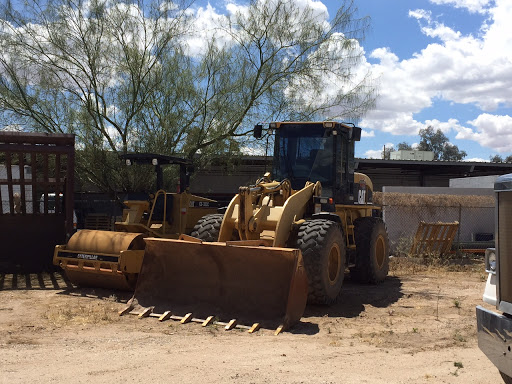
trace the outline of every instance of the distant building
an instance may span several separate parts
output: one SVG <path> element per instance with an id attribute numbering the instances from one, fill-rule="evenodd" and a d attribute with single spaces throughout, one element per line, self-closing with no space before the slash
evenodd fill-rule
<path id="1" fill-rule="evenodd" d="M 434 157 L 434 152 L 430 151 L 408 150 L 398 150 L 390 153 L 390 160 L 408 160 L 429 161 L 433 161 Z"/>
<path id="2" fill-rule="evenodd" d="M 496 179 L 500 175 L 490 175 L 488 176 L 471 177 L 461 178 L 455 178 L 449 180 L 449 188 L 484 188 L 492 190 L 494 187 L 494 183 Z"/>

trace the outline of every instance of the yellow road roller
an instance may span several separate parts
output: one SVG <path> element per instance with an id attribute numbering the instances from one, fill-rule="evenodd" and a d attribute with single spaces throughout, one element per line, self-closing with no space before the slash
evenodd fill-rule
<path id="1" fill-rule="evenodd" d="M 128 290 L 133 290 L 141 268 L 145 245 L 143 238 L 149 236 L 163 238 L 178 238 L 180 234 L 190 233 L 198 220 L 205 215 L 217 212 L 217 201 L 190 194 L 186 188 L 182 192 L 170 193 L 162 189 L 162 165 L 176 164 L 180 166 L 180 186 L 188 186 L 187 168 L 189 164 L 186 160 L 174 157 L 152 154 L 128 154 L 121 157 L 128 163 L 154 164 L 157 175 L 157 191 L 150 200 L 125 200 L 122 220 L 114 224 L 115 231 L 87 230 L 80 230 L 73 235 L 66 245 L 57 245 L 54 252 L 53 263 L 61 267 L 71 282 L 77 285 Z"/>

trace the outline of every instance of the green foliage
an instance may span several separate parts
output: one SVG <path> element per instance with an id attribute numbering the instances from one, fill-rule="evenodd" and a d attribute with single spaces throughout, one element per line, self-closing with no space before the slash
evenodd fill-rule
<path id="1" fill-rule="evenodd" d="M 384 147 L 381 153 L 383 159 L 388 160 L 390 159 L 391 153 L 395 151 L 395 149 L 391 146 L 387 147 Z"/>
<path id="2" fill-rule="evenodd" d="M 428 126 L 428 127 L 419 131 L 419 135 L 421 139 L 417 149 L 423 151 L 430 151 L 434 152 L 434 160 L 455 161 L 460 161 L 468 155 L 465 151 L 461 150 L 455 145 L 450 144 L 448 141 L 448 137 L 438 128 L 436 132 L 432 126 Z"/>
<path id="3" fill-rule="evenodd" d="M 409 144 L 405 142 L 398 143 L 397 150 L 413 150 L 412 146 Z"/>
<path id="4" fill-rule="evenodd" d="M 426 151 L 430 151 L 434 153 L 434 160 L 455 161 L 461 161 L 468 155 L 464 150 L 460 150 L 456 145 L 449 143 L 448 138 L 440 129 L 434 130 L 433 126 L 428 126 L 427 128 L 419 130 L 420 142 L 415 150 Z M 411 150 L 413 149 L 411 145 L 405 142 L 398 143 L 398 150 Z"/>
<path id="5" fill-rule="evenodd" d="M 78 182 L 94 184 L 104 190 L 146 189 L 152 177 L 131 177 L 117 156 L 129 152 L 149 152 L 182 156 L 195 161 L 198 169 L 218 156 L 229 159 L 240 155 L 248 144 L 247 136 L 255 122 L 276 120 L 326 118 L 359 118 L 375 104 L 371 74 L 355 82 L 353 68 L 364 55 L 358 44 L 368 26 L 368 18 L 357 19 L 353 0 L 344 0 L 329 25 L 319 21 L 313 8 L 300 7 L 292 0 L 253 1 L 242 11 L 220 18 L 213 34 L 200 36 L 205 44 L 201 52 L 194 52 L 186 42 L 187 35 L 196 28 L 188 1 L 170 3 L 165 0 L 136 0 L 128 3 L 121 0 L 55 0 L 48 2 L 27 0 L 14 9 L 9 2 L 0 6 L 0 124 L 17 126 L 29 131 L 72 133 L 76 134 Z"/>
<path id="6" fill-rule="evenodd" d="M 491 163 L 501 163 L 503 162 L 503 158 L 499 155 L 498 154 L 494 155 L 491 155 L 489 158 Z"/>
<path id="7" fill-rule="evenodd" d="M 505 158 L 497 154 L 493 155 L 492 154 L 489 158 L 491 163 L 511 163 L 512 161 L 512 155 L 509 155 Z"/>

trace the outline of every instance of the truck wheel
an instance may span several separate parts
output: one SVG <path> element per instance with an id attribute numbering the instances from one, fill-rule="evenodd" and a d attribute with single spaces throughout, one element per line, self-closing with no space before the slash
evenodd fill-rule
<path id="1" fill-rule="evenodd" d="M 345 240 L 341 227 L 336 223 L 329 220 L 315 219 L 304 223 L 300 227 L 297 236 L 297 247 L 301 250 L 308 279 L 308 304 L 332 304 L 336 302 L 340 294 L 345 272 L 346 249 Z"/>
<path id="2" fill-rule="evenodd" d="M 500 371 L 500 373 L 505 384 L 512 384 L 512 378 L 504 373 Z"/>
<path id="3" fill-rule="evenodd" d="M 218 241 L 219 234 L 224 214 L 210 214 L 202 217 L 197 223 L 194 227 L 192 233 L 191 231 L 191 236 L 195 237 L 205 242 L 214 242 Z"/>
<path id="4" fill-rule="evenodd" d="M 386 278 L 389 270 L 389 240 L 384 222 L 380 218 L 370 217 L 358 218 L 354 223 L 355 227 L 356 259 L 356 263 L 355 267 L 351 269 L 351 277 L 358 282 L 375 284 L 380 283 Z"/>

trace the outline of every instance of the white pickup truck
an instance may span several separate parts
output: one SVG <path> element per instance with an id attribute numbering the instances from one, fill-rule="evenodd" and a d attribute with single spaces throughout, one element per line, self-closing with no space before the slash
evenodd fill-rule
<path id="1" fill-rule="evenodd" d="M 488 276 L 483 297 L 483 301 L 496 307 L 496 311 L 492 311 L 480 306 L 476 307 L 478 342 L 479 347 L 497 368 L 506 384 L 512 384 L 512 174 L 497 177 L 494 187 L 496 194 L 496 213 L 495 217 L 496 239 L 495 248 L 487 249 L 485 257 Z"/>

